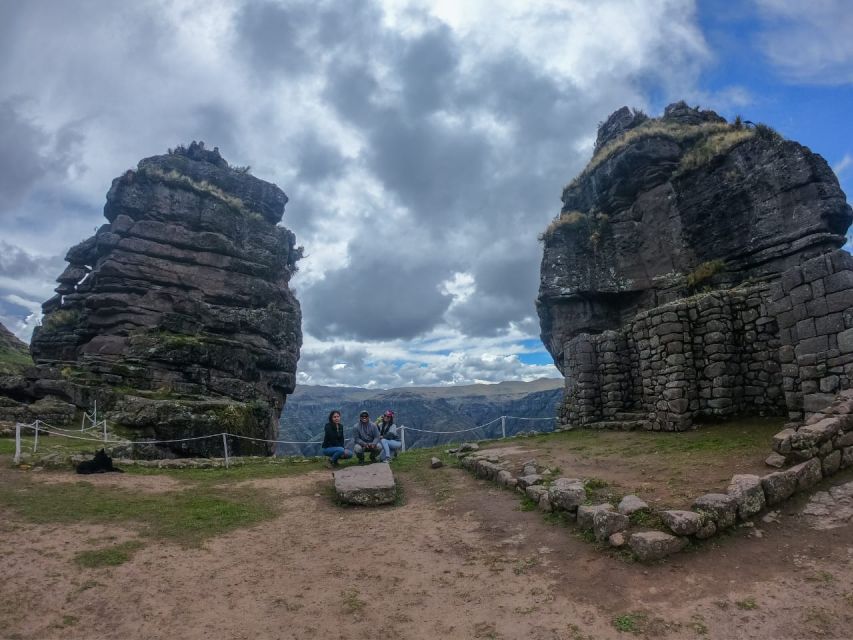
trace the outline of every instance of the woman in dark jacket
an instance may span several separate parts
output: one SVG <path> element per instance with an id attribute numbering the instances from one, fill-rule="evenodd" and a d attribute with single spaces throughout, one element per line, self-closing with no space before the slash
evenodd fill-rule
<path id="1" fill-rule="evenodd" d="M 324 439 L 322 445 L 322 450 L 323 454 L 330 457 L 331 465 L 335 467 L 339 466 L 338 460 L 342 458 L 345 459 L 352 457 L 352 452 L 344 447 L 345 440 L 341 420 L 341 414 L 339 410 L 334 410 L 329 413 L 327 424 L 325 426 Z"/>

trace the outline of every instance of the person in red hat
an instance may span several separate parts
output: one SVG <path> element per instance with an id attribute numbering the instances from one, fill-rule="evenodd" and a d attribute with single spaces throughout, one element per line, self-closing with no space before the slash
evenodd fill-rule
<path id="1" fill-rule="evenodd" d="M 402 447 L 397 427 L 394 423 L 395 413 L 389 409 L 382 416 L 382 420 L 378 427 L 381 439 L 379 444 L 382 448 L 382 454 L 379 461 L 385 462 L 389 462 L 392 456 L 396 454 Z"/>

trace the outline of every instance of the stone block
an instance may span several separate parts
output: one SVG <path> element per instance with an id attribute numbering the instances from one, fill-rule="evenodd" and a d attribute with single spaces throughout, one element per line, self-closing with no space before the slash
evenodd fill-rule
<path id="1" fill-rule="evenodd" d="M 553 506 L 568 511 L 574 511 L 586 501 L 586 490 L 580 480 L 564 478 L 557 478 L 549 489 L 549 498 Z"/>
<path id="2" fill-rule="evenodd" d="M 832 293 L 849 289 L 853 289 L 853 271 L 846 270 L 842 270 L 827 276 L 823 280 L 826 293 Z"/>
<path id="3" fill-rule="evenodd" d="M 822 473 L 824 477 L 827 477 L 836 474 L 840 468 L 842 456 L 842 450 L 834 450 L 826 455 L 821 461 Z"/>
<path id="4" fill-rule="evenodd" d="M 822 468 L 820 460 L 815 457 L 807 461 L 791 467 L 786 473 L 793 473 L 797 481 L 797 491 L 803 491 L 808 489 L 820 482 L 822 478 Z"/>
<path id="5" fill-rule="evenodd" d="M 843 353 L 849 353 L 853 352 L 853 328 L 839 332 L 837 335 L 838 348 Z"/>
<path id="6" fill-rule="evenodd" d="M 602 511 L 613 511 L 614 508 L 612 504 L 606 503 L 595 505 L 582 505 L 577 508 L 577 524 L 580 529 L 592 529 L 594 525 L 594 517 L 597 512 Z"/>
<path id="7" fill-rule="evenodd" d="M 773 436 L 772 447 L 775 452 L 783 455 L 789 453 L 792 449 L 792 440 L 797 432 L 795 429 L 788 428 L 779 432 Z"/>
<path id="8" fill-rule="evenodd" d="M 537 505 L 542 495 L 548 494 L 548 488 L 540 485 L 530 485 L 525 488 L 525 495 Z"/>
<path id="9" fill-rule="evenodd" d="M 699 514 L 693 511 L 675 510 L 661 511 L 659 514 L 664 524 L 675 534 L 681 536 L 687 536 L 695 534 L 701 526 L 701 518 Z"/>
<path id="10" fill-rule="evenodd" d="M 827 294 L 826 298 L 827 310 L 828 313 L 839 312 L 837 311 L 843 312 L 853 306 L 853 291 L 849 290 L 844 290 L 833 293 Z"/>
<path id="11" fill-rule="evenodd" d="M 628 495 L 622 498 L 622 499 L 617 507 L 617 511 L 621 514 L 628 516 L 639 511 L 648 509 L 649 505 L 644 501 L 635 495 Z"/>
<path id="12" fill-rule="evenodd" d="M 797 436 L 816 444 L 820 444 L 833 438 L 841 430 L 841 420 L 834 416 L 821 419 L 814 423 L 804 425 L 797 430 Z"/>
<path id="13" fill-rule="evenodd" d="M 337 497 L 340 501 L 349 504 L 364 506 L 374 506 L 394 503 L 396 496 L 395 481 L 390 466 L 386 464 L 373 464 L 365 466 L 350 467 L 334 471 L 334 484 Z"/>
<path id="14" fill-rule="evenodd" d="M 849 467 L 853 466 L 853 446 L 849 447 L 846 447 L 841 450 L 842 454 L 840 468 L 845 469 Z"/>
<path id="15" fill-rule="evenodd" d="M 607 510 L 598 510 L 593 516 L 593 530 L 596 540 L 600 542 L 609 538 L 612 534 L 624 531 L 629 527 L 629 520 L 628 516 L 615 512 Z"/>
<path id="16" fill-rule="evenodd" d="M 737 505 L 736 501 L 733 497 L 726 494 L 716 494 L 712 493 L 701 496 L 695 500 L 692 506 L 694 510 L 706 513 L 716 523 L 718 531 L 735 525 L 737 510 Z"/>
<path id="17" fill-rule="evenodd" d="M 773 453 L 768 456 L 765 460 L 765 465 L 775 468 L 781 468 L 785 466 L 786 460 L 785 456 L 781 455 L 778 453 Z"/>
<path id="18" fill-rule="evenodd" d="M 430 467 L 434 469 L 436 469 L 444 466 L 444 464 L 442 460 L 436 457 L 432 457 L 430 463 Z"/>
<path id="19" fill-rule="evenodd" d="M 522 476 L 517 479 L 518 483 L 517 486 L 523 490 L 530 486 L 541 484 L 544 480 L 543 476 L 539 474 L 531 474 Z"/>
<path id="20" fill-rule="evenodd" d="M 742 474 L 733 476 L 730 484 L 727 490 L 728 495 L 732 496 L 736 500 L 738 517 L 742 520 L 746 520 L 763 510 L 766 504 L 766 500 L 762 487 L 761 479 L 756 475 Z"/>
<path id="21" fill-rule="evenodd" d="M 790 470 L 785 471 L 774 472 L 764 476 L 760 479 L 765 496 L 766 504 L 770 506 L 780 503 L 787 499 L 797 491 L 797 473 Z"/>
<path id="22" fill-rule="evenodd" d="M 648 562 L 658 560 L 666 557 L 681 550 L 686 546 L 687 542 L 686 538 L 680 538 L 663 532 L 655 531 L 650 532 L 642 532 L 632 534 L 629 539 L 629 545 L 632 551 L 638 560 L 642 562 Z"/>
<path id="23" fill-rule="evenodd" d="M 813 393 L 802 396 L 802 408 L 808 413 L 821 411 L 830 405 L 834 399 L 834 396 L 830 394 Z"/>

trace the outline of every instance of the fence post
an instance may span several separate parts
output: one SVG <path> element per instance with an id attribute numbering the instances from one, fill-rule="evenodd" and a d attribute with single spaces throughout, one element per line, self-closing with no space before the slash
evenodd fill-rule
<path id="1" fill-rule="evenodd" d="M 404 452 L 406 451 L 405 428 L 405 425 L 401 425 L 400 429 L 401 437 L 401 451 Z"/>
<path id="2" fill-rule="evenodd" d="M 15 428 L 15 450 L 14 461 L 16 465 L 20 462 L 21 454 L 21 423 L 17 422 Z"/>
<path id="3" fill-rule="evenodd" d="M 107 421 L 103 419 L 102 423 L 103 427 L 103 437 L 105 444 L 107 441 Z"/>
<path id="4" fill-rule="evenodd" d="M 501 416 L 501 423 L 502 439 L 506 439 L 506 416 Z"/>
<path id="5" fill-rule="evenodd" d="M 226 433 L 222 433 L 223 446 L 224 452 L 224 463 L 226 468 L 229 468 L 229 455 L 227 441 L 227 437 Z"/>
<path id="6" fill-rule="evenodd" d="M 33 447 L 33 453 L 37 452 L 38 441 L 39 429 L 39 420 L 37 419 L 34 424 L 35 424 L 34 442 Z"/>

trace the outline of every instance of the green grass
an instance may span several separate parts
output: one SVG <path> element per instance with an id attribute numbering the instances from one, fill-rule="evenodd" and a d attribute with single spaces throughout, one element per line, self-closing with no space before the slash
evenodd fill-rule
<path id="1" fill-rule="evenodd" d="M 189 547 L 198 547 L 207 539 L 241 527 L 250 526 L 273 517 L 276 512 L 267 495 L 257 490 L 225 490 L 202 486 L 186 490 L 157 494 L 143 494 L 107 487 L 96 487 L 86 482 L 64 485 L 53 485 L 31 482 L 25 478 L 12 476 L 10 481 L 0 486 L 0 503 L 33 523 L 93 523 L 136 525 L 141 535 L 167 540 Z"/>
<path id="2" fill-rule="evenodd" d="M 574 452 L 583 452 L 591 457 L 605 455 L 627 458 L 648 455 L 676 456 L 681 455 L 716 457 L 728 454 L 767 450 L 773 435 L 781 429 L 784 419 L 779 417 L 766 418 L 747 418 L 729 423 L 701 425 L 696 430 L 684 432 L 616 432 L 585 430 L 574 430 L 534 436 L 526 439 L 532 446 L 547 445 L 553 448 L 564 447 Z"/>
<path id="3" fill-rule="evenodd" d="M 435 447 L 409 450 L 401 453 L 391 463 L 391 468 L 398 480 L 398 502 L 405 503 L 406 483 L 413 482 L 418 484 L 431 494 L 437 503 L 444 503 L 452 497 L 454 486 L 452 478 L 446 471 L 446 467 L 455 466 L 456 458 L 443 452 L 447 445 L 442 445 Z M 432 457 L 436 457 L 442 460 L 445 466 L 438 469 L 431 469 L 430 462 Z"/>
<path id="4" fill-rule="evenodd" d="M 21 370 L 34 364 L 29 354 L 25 352 L 14 349 L 4 346 L 0 346 L 0 374 L 15 374 L 20 372 Z"/>
<path id="5" fill-rule="evenodd" d="M 753 610 L 759 608 L 755 601 L 754 597 L 748 597 L 735 603 L 737 608 L 743 610 Z"/>
<path id="6" fill-rule="evenodd" d="M 632 613 L 624 614 L 613 619 L 613 625 L 618 631 L 636 634 L 641 633 L 642 629 L 645 625 L 647 621 L 647 615 L 639 612 L 634 612 Z"/>
<path id="7" fill-rule="evenodd" d="M 79 565 L 86 568 L 96 568 L 121 565 L 130 560 L 133 554 L 145 545 L 140 541 L 129 541 L 121 544 L 105 548 L 80 552 L 75 557 L 75 562 Z"/>
<path id="8" fill-rule="evenodd" d="M 124 470 L 135 475 L 166 475 L 181 481 L 211 485 L 248 480 L 300 475 L 326 468 L 322 460 L 302 459 L 263 458 L 256 461 L 247 462 L 227 468 L 191 469 L 161 469 L 146 467 L 129 466 Z"/>

